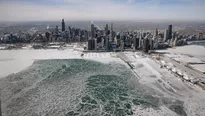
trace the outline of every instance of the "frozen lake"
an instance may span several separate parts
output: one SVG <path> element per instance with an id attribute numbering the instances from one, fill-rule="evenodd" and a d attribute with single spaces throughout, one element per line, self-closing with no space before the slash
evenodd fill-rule
<path id="1" fill-rule="evenodd" d="M 3 109 L 4 115 L 15 116 L 20 116 L 24 115 L 28 116 L 47 115 L 58 116 L 86 115 L 113 115 L 117 116 L 134 115 L 134 111 L 139 107 L 146 110 L 147 109 L 160 110 L 159 116 L 160 115 L 168 113 L 173 115 L 176 113 L 183 115 L 187 115 L 183 109 L 183 102 L 176 99 L 163 97 L 163 94 L 153 89 L 143 85 L 138 82 L 137 79 L 125 65 L 116 63 L 115 62 L 107 64 L 88 60 L 74 59 L 68 60 L 45 60 L 35 61 L 34 64 L 27 69 L 19 73 L 4 78 L 0 81 L 0 85 L 2 92 Z M 164 104 L 169 109 L 168 111 L 160 109 Z M 176 110 L 180 109 L 180 111 Z"/>
<path id="2" fill-rule="evenodd" d="M 135 71 L 139 77 L 134 74 L 127 64 L 122 61 L 115 53 L 85 53 L 83 57 L 81 57 L 81 52 L 75 51 L 71 49 L 67 49 L 62 51 L 56 50 L 10 50 L 0 51 L 0 64 L 1 72 L 0 87 L 2 102 L 2 106 L 3 116 L 37 116 L 41 115 L 58 116 L 89 115 L 99 116 L 97 115 L 107 116 L 111 115 L 118 116 L 132 115 L 153 116 L 178 116 L 176 115 L 188 116 L 203 115 L 205 106 L 204 103 L 205 99 L 203 98 L 204 94 L 200 89 L 189 86 L 165 70 L 159 68 L 159 66 L 149 58 L 144 58 L 131 52 L 125 53 L 125 54 L 133 63 L 136 67 Z"/>

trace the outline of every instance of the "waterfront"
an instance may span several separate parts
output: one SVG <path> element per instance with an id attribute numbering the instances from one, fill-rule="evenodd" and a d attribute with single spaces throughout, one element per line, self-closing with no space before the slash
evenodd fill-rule
<path id="1" fill-rule="evenodd" d="M 74 114 L 79 115 L 81 114 L 106 115 L 110 114 L 119 116 L 119 114 L 126 115 L 154 115 L 158 116 L 171 115 L 202 115 L 205 107 L 202 101 L 205 101 L 203 97 L 204 95 L 203 90 L 197 87 L 181 81 L 180 79 L 164 69 L 160 69 L 158 64 L 153 60 L 145 56 L 140 55 L 140 52 L 124 52 L 116 53 L 112 52 L 104 53 L 85 53 L 81 56 L 82 52 L 67 48 L 69 49 L 62 50 L 1 50 L 0 63 L 5 65 L 1 65 L 1 72 L 8 72 L 2 76 L 1 75 L 0 83 L 2 95 L 2 109 L 3 115 L 8 115 L 12 116 L 21 115 L 57 115 L 61 116 Z M 133 65 L 135 69 L 130 69 L 130 66 L 125 62 L 130 62 L 131 67 Z M 122 61 L 120 53 L 125 57 Z M 21 67 L 20 70 L 15 70 Z"/>

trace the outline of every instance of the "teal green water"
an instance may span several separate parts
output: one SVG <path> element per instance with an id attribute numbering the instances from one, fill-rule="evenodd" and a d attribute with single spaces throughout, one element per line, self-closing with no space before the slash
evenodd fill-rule
<path id="1" fill-rule="evenodd" d="M 137 79 L 127 67 L 121 64 L 115 63 L 105 64 L 93 61 L 76 59 L 69 60 L 47 60 L 37 61 L 29 68 L 17 74 L 11 75 L 0 81 L 2 90 L 4 93 L 3 99 L 5 100 L 6 114 L 10 116 L 21 115 L 31 115 L 68 116 L 92 116 L 90 115 L 99 116 L 120 116 L 133 115 L 133 110 L 131 109 L 135 106 L 139 106 L 142 108 L 147 108 L 151 107 L 158 111 L 161 105 L 165 105 L 171 110 L 180 115 L 186 115 L 183 109 L 183 102 L 163 97 L 163 94 L 156 91 L 146 86 L 139 83 Z"/>

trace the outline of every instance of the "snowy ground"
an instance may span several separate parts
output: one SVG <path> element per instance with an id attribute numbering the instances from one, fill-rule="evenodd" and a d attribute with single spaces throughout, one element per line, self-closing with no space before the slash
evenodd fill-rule
<path id="1" fill-rule="evenodd" d="M 159 50 L 156 52 L 167 52 L 173 54 L 175 53 L 180 54 L 187 54 L 195 57 L 205 61 L 205 48 L 204 46 L 194 45 L 186 45 L 188 46 L 183 46 L 174 48 L 170 48 L 166 50 Z"/>
<path id="2" fill-rule="evenodd" d="M 205 104 L 204 91 L 198 87 L 182 81 L 165 69 L 160 69 L 160 66 L 152 59 L 139 55 L 139 53 L 128 52 L 122 53 L 86 53 L 81 57 L 81 52 L 70 49 L 60 51 L 58 50 L 6 50 L 0 51 L 0 88 L 1 92 L 3 116 L 37 116 L 42 115 L 57 116 L 86 115 L 111 115 L 122 116 L 126 115 L 147 116 L 175 116 L 180 115 L 187 116 L 202 116 L 205 112 Z M 129 62 L 134 68 L 130 69 L 129 65 L 124 62 Z"/>
<path id="3" fill-rule="evenodd" d="M 184 72 L 182 73 L 187 73 L 189 77 L 193 79 L 198 78 L 205 78 L 205 75 L 203 74 L 205 65 L 205 48 L 204 46 L 194 45 L 189 45 L 180 47 L 172 48 L 165 50 L 159 50 L 156 52 L 163 52 L 168 54 L 165 54 L 163 60 L 166 60 L 164 61 L 172 63 L 176 66 L 177 66 L 176 68 L 182 71 Z M 191 67 L 196 70 L 193 70 L 185 66 L 186 65 L 187 65 Z M 201 64 L 196 64 L 196 63 L 200 63 Z M 175 62 L 176 61 L 178 62 Z"/>
<path id="4" fill-rule="evenodd" d="M 119 59 L 111 58 L 112 57 L 110 53 L 84 53 L 84 55 L 82 58 L 81 55 L 82 53 L 78 51 L 72 50 L 74 49 L 58 50 L 53 49 L 51 50 L 0 50 L 0 78 L 3 77 L 4 77 L 10 74 L 18 72 L 30 66 L 36 60 L 56 59 L 90 59 L 95 60 L 101 62 L 107 63 L 114 60 L 117 61 L 119 61 Z"/>
<path id="5" fill-rule="evenodd" d="M 203 90 L 198 87 L 186 82 L 183 82 L 180 78 L 175 76 L 175 75 L 170 73 L 167 69 L 163 69 L 159 68 L 160 66 L 153 60 L 149 58 L 137 57 L 133 57 L 136 56 L 136 53 L 125 53 L 125 55 L 134 67 L 133 71 L 136 73 L 139 78 L 139 82 L 142 84 L 154 89 L 163 94 L 163 96 L 168 98 L 172 98 L 183 101 L 184 102 L 183 107 L 184 105 L 185 112 L 189 112 L 186 114 L 190 116 L 195 116 L 200 115 L 198 116 L 204 115 L 205 111 L 204 112 L 205 105 L 202 104 L 202 101 L 205 101 L 204 97 L 203 96 L 205 95 Z M 147 109 L 144 111 L 139 111 L 140 108 L 136 108 L 136 114 L 139 114 L 139 112 L 143 112 L 145 116 L 154 115 L 173 115 L 173 114 L 169 112 L 166 108 L 161 106 L 161 108 L 160 112 L 156 111 L 153 111 L 153 109 Z"/>

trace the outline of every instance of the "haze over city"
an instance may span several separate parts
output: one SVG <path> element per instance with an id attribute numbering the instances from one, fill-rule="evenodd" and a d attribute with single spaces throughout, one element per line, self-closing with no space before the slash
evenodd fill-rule
<path id="1" fill-rule="evenodd" d="M 205 9 L 204 4 L 205 6 L 205 0 L 101 0 L 103 1 L 97 0 L 0 0 L 0 12 L 1 16 L 0 21 L 55 21 L 59 20 L 59 17 L 68 20 L 66 21 L 73 20 L 127 20 L 148 21 L 205 21 L 205 15 L 203 15 Z"/>
<path id="2" fill-rule="evenodd" d="M 0 0 L 0 116 L 204 116 L 205 112 L 205 41 L 205 15 L 203 15 L 205 10 L 205 0 Z"/>

